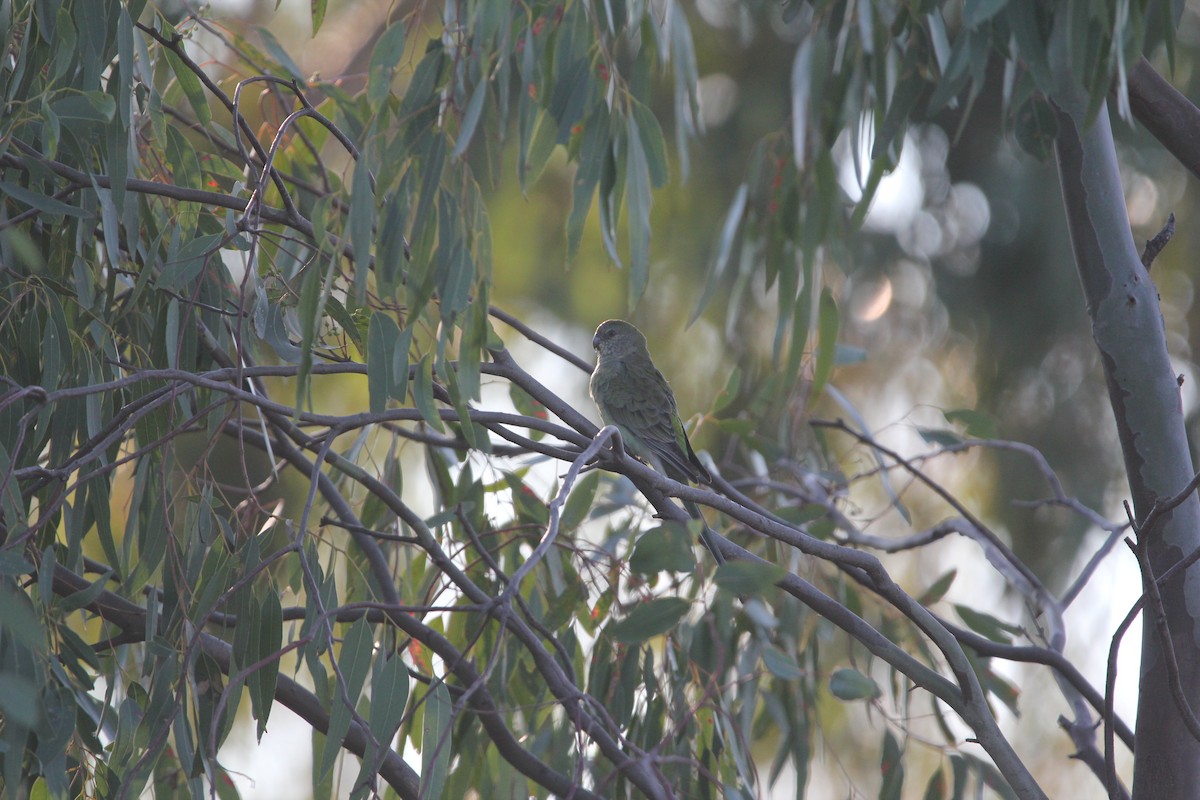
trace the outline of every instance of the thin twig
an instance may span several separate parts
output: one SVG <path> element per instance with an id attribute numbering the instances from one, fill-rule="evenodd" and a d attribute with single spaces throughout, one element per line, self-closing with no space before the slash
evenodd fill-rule
<path id="1" fill-rule="evenodd" d="M 530 555 L 514 574 L 506 587 L 496 602 L 501 605 L 507 603 L 514 591 L 518 590 L 521 582 L 536 566 L 554 544 L 559 532 L 562 510 L 571 489 L 584 467 L 597 458 L 604 448 L 613 442 L 613 449 L 620 452 L 621 438 L 619 430 L 614 426 L 608 425 L 601 429 L 582 452 L 575 458 L 563 479 L 563 483 L 555 497 L 549 505 L 550 519 L 545 533 Z"/>
<path id="2" fill-rule="evenodd" d="M 1140 258 L 1141 262 L 1148 271 L 1157 257 L 1173 237 L 1175 229 L 1175 216 L 1172 211 L 1162 229 L 1153 237 L 1147 241 Z"/>

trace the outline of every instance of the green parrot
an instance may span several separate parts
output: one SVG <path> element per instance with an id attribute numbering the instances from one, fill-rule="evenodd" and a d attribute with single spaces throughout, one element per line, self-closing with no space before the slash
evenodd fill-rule
<path id="1" fill-rule="evenodd" d="M 590 393 L 604 422 L 617 427 L 628 450 L 660 472 L 679 482 L 712 483 L 711 475 L 693 451 L 677 412 L 676 400 L 668 383 L 652 361 L 645 336 L 631 323 L 614 319 L 601 323 L 595 333 L 592 344 L 597 354 L 597 363 L 590 380 Z"/>

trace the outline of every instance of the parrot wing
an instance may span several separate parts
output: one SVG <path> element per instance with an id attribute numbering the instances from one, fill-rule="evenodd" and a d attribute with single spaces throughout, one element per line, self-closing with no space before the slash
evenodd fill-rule
<path id="1" fill-rule="evenodd" d="M 669 477 L 679 481 L 710 482 L 711 477 L 692 449 L 677 413 L 676 401 L 668 383 L 659 370 L 647 359 L 644 364 L 637 360 L 628 360 L 610 375 L 601 376 L 593 392 L 605 420 L 621 429 L 631 451 L 651 463 Z"/>

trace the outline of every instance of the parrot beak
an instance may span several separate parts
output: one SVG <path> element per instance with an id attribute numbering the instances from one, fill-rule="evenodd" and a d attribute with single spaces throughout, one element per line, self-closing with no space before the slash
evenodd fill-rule
<path id="1" fill-rule="evenodd" d="M 592 344 L 593 350 L 598 350 L 599 338 L 598 334 L 593 337 Z"/>

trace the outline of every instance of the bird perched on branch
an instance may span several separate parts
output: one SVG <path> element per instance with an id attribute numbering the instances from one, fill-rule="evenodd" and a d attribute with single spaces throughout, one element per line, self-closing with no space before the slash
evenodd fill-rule
<path id="1" fill-rule="evenodd" d="M 645 337 L 633 324 L 615 319 L 600 323 L 591 342 L 597 354 L 597 363 L 590 380 L 590 392 L 604 422 L 617 427 L 628 450 L 660 472 L 679 482 L 711 483 L 712 478 L 693 450 L 678 415 L 676 400 L 668 383 L 651 359 Z"/>

